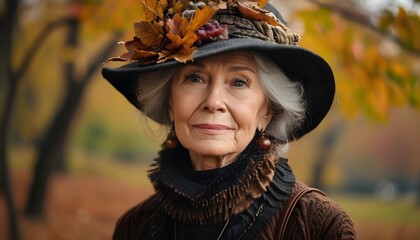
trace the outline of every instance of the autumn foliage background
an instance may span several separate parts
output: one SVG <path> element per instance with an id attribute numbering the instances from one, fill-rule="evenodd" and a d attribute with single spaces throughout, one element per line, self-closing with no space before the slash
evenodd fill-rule
<path id="1" fill-rule="evenodd" d="M 0 99 L 2 123 L 7 119 L 9 123 L 2 134 L 0 145 L 4 147 L 1 166 L 0 239 L 110 239 L 115 222 L 124 211 L 152 193 L 146 172 L 165 136 L 164 131 L 143 117 L 116 91 L 101 76 L 99 71 L 106 59 L 124 52 L 124 47 L 115 44 L 119 41 L 131 39 L 134 33 L 133 22 L 143 17 L 139 0 L 88 0 L 84 1 L 54 0 L 32 0 L 20 1 L 0 1 L 1 26 Z M 291 145 L 290 162 L 298 179 L 327 191 L 332 198 L 343 206 L 353 219 L 360 239 L 420 239 L 420 119 L 419 109 L 420 105 L 420 9 L 418 1 L 400 1 L 407 4 L 399 6 L 394 5 L 373 3 L 382 1 L 361 1 L 273 0 L 273 4 L 278 7 L 293 30 L 302 36 L 301 46 L 311 49 L 322 56 L 332 65 L 337 81 L 337 98 L 326 120 L 313 132 Z M 11 20 L 11 4 L 20 2 L 16 11 L 15 24 L 9 35 L 2 34 Z M 6 176 L 11 181 L 12 205 L 7 197 Z M 34 185 L 38 171 L 45 177 L 45 184 Z M 9 206 L 13 206 L 15 219 L 10 219 Z M 38 186 L 45 186 L 45 191 L 37 194 Z M 116 67 L 122 63 L 106 63 L 107 66 Z M 7 49 L 7 39 L 11 39 L 11 46 Z M 9 227 L 14 221 L 16 225 L 13 231 Z"/>

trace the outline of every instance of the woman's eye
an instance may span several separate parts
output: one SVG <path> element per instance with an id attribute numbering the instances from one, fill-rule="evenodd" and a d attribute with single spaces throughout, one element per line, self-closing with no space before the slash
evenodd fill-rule
<path id="1" fill-rule="evenodd" d="M 192 75 L 188 75 L 186 79 L 190 82 L 195 83 L 199 83 L 203 81 L 200 75 L 196 74 L 190 74 Z"/>
<path id="2" fill-rule="evenodd" d="M 245 79 L 239 78 L 237 79 L 235 79 L 233 83 L 234 86 L 237 87 L 244 87 L 248 85 L 247 81 Z"/>

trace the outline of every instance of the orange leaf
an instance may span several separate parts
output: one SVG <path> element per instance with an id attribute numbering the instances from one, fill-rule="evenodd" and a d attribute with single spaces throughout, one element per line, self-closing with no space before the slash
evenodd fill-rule
<path id="1" fill-rule="evenodd" d="M 182 46 L 182 47 L 186 49 L 189 48 L 194 45 L 194 44 L 198 39 L 197 35 L 193 32 L 189 32 L 185 37 L 181 38 L 177 35 L 172 35 L 171 33 L 169 37 L 167 34 L 167 36 L 171 41 L 171 48 L 178 48 Z M 168 46 L 167 49 L 169 50 Z"/>
<path id="2" fill-rule="evenodd" d="M 257 3 L 250 1 L 246 1 L 248 2 L 238 2 L 238 8 L 240 13 L 244 16 L 248 18 L 260 21 L 264 21 L 274 26 L 276 26 L 281 25 L 279 20 L 275 17 L 275 15 L 259 7 Z"/>
<path id="3" fill-rule="evenodd" d="M 163 38 L 164 40 L 163 33 L 164 35 L 163 30 L 161 26 L 155 22 L 153 23 L 143 21 L 139 22 L 136 22 L 134 27 L 135 29 L 136 36 L 140 38 L 142 43 L 146 46 L 152 48 L 159 48 L 162 44 Z"/>
<path id="4" fill-rule="evenodd" d="M 158 53 L 150 51 L 138 50 L 139 51 L 135 51 L 133 56 L 132 59 L 133 60 L 149 60 L 154 58 L 156 60 L 157 56 L 158 58 Z"/>
<path id="5" fill-rule="evenodd" d="M 143 5 L 143 10 L 146 16 L 146 18 L 145 20 L 150 22 L 151 21 L 155 20 L 155 19 L 157 15 L 160 19 L 164 19 L 164 17 L 163 13 L 166 8 L 168 4 L 167 0 L 159 0 L 161 1 L 155 0 L 144 0 L 142 1 Z"/>
<path id="6" fill-rule="evenodd" d="M 176 49 L 183 44 L 181 37 L 178 35 L 170 33 L 169 33 L 165 36 L 172 42 L 165 47 L 170 51 Z"/>
<path id="7" fill-rule="evenodd" d="M 206 6 L 202 9 L 197 8 L 197 9 L 194 15 L 191 20 L 191 27 L 190 31 L 192 31 L 194 32 L 207 23 L 211 20 L 213 16 L 216 11 L 214 8 Z"/>
<path id="8" fill-rule="evenodd" d="M 192 60 L 192 57 L 195 52 L 196 52 L 196 48 L 194 47 L 192 48 L 188 48 L 181 52 L 179 52 L 173 55 L 173 58 L 179 62 L 184 63 L 188 62 L 188 61 Z"/>
<path id="9" fill-rule="evenodd" d="M 168 33 L 171 33 L 177 35 L 184 36 L 187 32 L 190 25 L 190 23 L 187 18 L 181 17 L 181 15 L 180 14 L 176 14 L 172 19 L 168 19 L 166 22 L 166 29 Z"/>
<path id="10" fill-rule="evenodd" d="M 149 22 L 154 20 L 158 14 L 157 13 L 155 10 L 155 6 L 157 5 L 157 0 L 142 0 L 144 15 L 145 13 L 145 21 L 149 21 Z"/>
<path id="11" fill-rule="evenodd" d="M 179 1 L 174 1 L 172 6 L 173 10 L 174 15 L 175 14 L 183 12 L 188 6 L 190 1 L 188 0 L 177 0 Z"/>
<path id="12" fill-rule="evenodd" d="M 117 57 L 113 57 L 108 59 L 107 62 L 112 61 L 127 61 L 138 60 L 141 62 L 145 63 L 147 62 L 148 63 L 156 61 L 158 55 L 159 54 L 151 51 L 137 50 L 130 50 L 127 52 L 122 54 L 121 56 Z"/>
<path id="13" fill-rule="evenodd" d="M 266 4 L 267 4 L 269 0 L 258 0 L 258 5 L 260 8 L 264 8 Z"/>
<path id="14" fill-rule="evenodd" d="M 190 32 L 182 39 L 183 43 L 184 46 L 188 46 L 190 47 L 194 45 L 194 44 L 198 39 L 198 37 L 196 33 L 194 32 Z"/>
<path id="15" fill-rule="evenodd" d="M 134 50 L 141 49 L 145 49 L 146 45 L 145 47 L 144 45 L 141 41 L 141 39 L 135 36 L 134 35 L 133 40 L 125 42 L 124 44 L 127 50 Z"/>
<path id="16" fill-rule="evenodd" d="M 193 32 L 189 32 L 184 38 L 182 38 L 178 35 L 173 34 L 171 33 L 167 34 L 167 38 L 172 42 L 166 46 L 167 51 L 162 51 L 159 56 L 160 60 L 163 62 L 170 59 L 176 59 L 176 60 L 181 62 L 185 62 L 192 59 L 192 55 L 196 48 L 192 46 L 197 40 L 198 39 L 197 35 Z"/>
<path id="17" fill-rule="evenodd" d="M 169 60 L 174 59 L 179 62 L 184 63 L 185 63 L 193 59 L 192 57 L 195 52 L 197 51 L 195 47 L 192 48 L 184 49 L 181 51 L 176 52 L 164 51 L 160 53 L 159 54 L 159 59 L 157 62 L 157 63 L 161 63 Z"/>

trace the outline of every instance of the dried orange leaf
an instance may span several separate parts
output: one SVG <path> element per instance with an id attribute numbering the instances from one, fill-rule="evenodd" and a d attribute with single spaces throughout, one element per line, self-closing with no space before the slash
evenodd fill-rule
<path id="1" fill-rule="evenodd" d="M 145 59 L 156 58 L 158 57 L 158 53 L 150 51 L 138 50 L 140 51 L 134 51 L 134 53 L 132 59 L 133 60 L 141 60 Z"/>
<path id="2" fill-rule="evenodd" d="M 182 59 L 182 61 L 186 61 L 190 59 L 195 48 L 193 45 L 197 40 L 198 39 L 197 35 L 193 32 L 188 33 L 184 38 L 182 38 L 178 35 L 172 34 L 171 33 L 167 34 L 168 39 L 170 39 L 171 43 L 167 45 L 166 49 L 168 49 L 166 51 L 162 51 L 162 53 L 158 57 L 164 61 L 175 58 L 178 62 L 178 59 Z"/>
<path id="3" fill-rule="evenodd" d="M 188 52 L 184 51 L 181 53 L 183 54 L 179 53 L 173 55 L 173 58 L 179 62 L 184 63 L 185 63 L 193 59 L 192 57 L 195 52 L 196 52 L 196 48 L 195 47 L 193 48 L 189 48 Z"/>
<path id="4" fill-rule="evenodd" d="M 207 23 L 211 20 L 216 10 L 214 8 L 206 6 L 202 9 L 197 8 L 197 9 L 194 15 L 191 20 L 191 27 L 190 31 L 194 32 Z"/>
<path id="5" fill-rule="evenodd" d="M 171 34 L 173 33 L 169 33 L 165 36 L 172 42 L 166 46 L 166 49 L 170 51 L 172 51 L 178 48 L 183 44 L 181 37 L 179 35 Z"/>
<path id="6" fill-rule="evenodd" d="M 152 48 L 159 48 L 162 44 L 164 38 L 163 34 L 164 35 L 162 27 L 158 24 L 154 22 L 155 23 L 152 23 L 144 21 L 139 21 L 141 22 L 136 22 L 134 27 L 135 29 L 136 36 L 140 38 L 142 43 L 146 46 Z"/>
<path id="7" fill-rule="evenodd" d="M 134 60 L 147 61 L 152 61 L 150 60 L 156 61 L 157 57 L 158 57 L 158 53 L 150 51 L 138 50 L 129 50 L 129 51 L 125 53 L 118 57 L 113 57 L 108 59 L 107 62 L 112 61 L 130 61 Z"/>
<path id="8" fill-rule="evenodd" d="M 154 20 L 158 14 L 157 13 L 155 10 L 155 6 L 157 5 L 157 0 L 142 0 L 144 15 L 145 13 L 145 21 L 149 21 L 149 22 Z"/>
<path id="9" fill-rule="evenodd" d="M 135 36 L 134 35 L 133 40 L 125 42 L 124 44 L 127 50 L 131 50 L 144 49 L 145 47 L 143 43 L 142 44 L 141 39 Z"/>
<path id="10" fill-rule="evenodd" d="M 118 57 L 113 57 L 108 59 L 106 62 L 115 61 L 128 61 L 132 60 L 132 58 L 134 54 L 134 52 L 132 51 L 128 52 L 127 52 Z"/>
<path id="11" fill-rule="evenodd" d="M 171 33 L 177 35 L 184 36 L 187 32 L 190 25 L 190 23 L 187 18 L 182 17 L 179 13 L 172 18 L 173 19 L 168 19 L 166 22 L 166 29 L 168 33 Z"/>
<path id="12" fill-rule="evenodd" d="M 248 18 L 260 21 L 264 21 L 274 26 L 276 26 L 280 25 L 280 23 L 278 19 L 273 15 L 275 14 L 268 14 L 266 10 L 262 9 L 255 2 L 251 2 L 250 1 L 246 2 L 238 2 L 238 8 L 240 13 L 244 16 Z"/>
<path id="13" fill-rule="evenodd" d="M 198 37 L 196 33 L 194 32 L 189 32 L 182 40 L 184 46 L 189 46 L 189 47 L 193 46 L 196 41 L 198 40 Z"/>
<path id="14" fill-rule="evenodd" d="M 151 21 L 156 20 L 154 19 L 158 16 L 160 19 L 164 19 L 164 17 L 163 13 L 166 8 L 168 5 L 168 4 L 167 0 L 159 0 L 161 1 L 155 0 L 144 0 L 142 1 L 143 5 L 143 10 L 145 14 L 146 18 L 145 20 L 150 22 Z"/>
<path id="15" fill-rule="evenodd" d="M 258 5 L 260 8 L 264 8 L 266 4 L 267 4 L 269 0 L 258 0 Z"/>
<path id="16" fill-rule="evenodd" d="M 190 1 L 188 0 L 177 0 L 179 1 L 174 0 L 173 4 L 172 5 L 173 13 L 175 14 L 183 12 L 186 8 L 187 10 L 188 5 Z"/>
<path id="17" fill-rule="evenodd" d="M 179 62 L 184 63 L 185 63 L 193 59 L 192 57 L 193 55 L 197 50 L 194 46 L 193 48 L 189 48 L 188 51 L 180 51 L 176 52 L 164 51 L 160 53 L 159 54 L 159 60 L 156 62 L 159 63 L 165 62 L 169 60 L 174 59 Z"/>

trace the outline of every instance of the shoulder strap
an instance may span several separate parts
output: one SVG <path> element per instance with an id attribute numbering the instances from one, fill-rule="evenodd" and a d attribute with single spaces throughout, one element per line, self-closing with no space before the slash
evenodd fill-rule
<path id="1" fill-rule="evenodd" d="M 310 192 L 316 192 L 322 195 L 326 196 L 325 193 L 320 190 L 315 188 L 306 187 L 301 190 L 295 193 L 291 196 L 289 198 L 283 207 L 282 212 L 280 216 L 280 221 L 279 221 L 281 225 L 280 234 L 280 240 L 283 240 L 286 228 L 291 215 L 297 203 L 300 199 L 301 197 Z"/>

